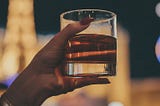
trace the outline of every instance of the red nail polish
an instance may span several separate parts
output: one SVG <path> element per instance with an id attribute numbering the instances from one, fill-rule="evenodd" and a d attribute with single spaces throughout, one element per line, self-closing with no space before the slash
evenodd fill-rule
<path id="1" fill-rule="evenodd" d="M 81 26 L 82 25 L 87 25 L 91 23 L 93 20 L 94 22 L 94 18 L 91 18 L 87 17 L 83 19 L 80 21 Z"/>

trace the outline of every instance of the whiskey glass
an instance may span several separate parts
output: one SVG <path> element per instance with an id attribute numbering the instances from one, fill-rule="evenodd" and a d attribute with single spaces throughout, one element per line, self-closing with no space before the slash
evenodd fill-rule
<path id="1" fill-rule="evenodd" d="M 77 10 L 73 10 L 65 12 L 60 15 L 60 20 L 61 30 L 67 25 L 73 22 L 76 22 L 82 20 L 82 19 L 87 17 L 92 18 L 94 18 L 94 21 L 90 23 L 89 27 L 81 32 L 76 34 L 77 35 L 68 40 L 68 42 L 66 46 L 65 63 L 64 68 L 65 66 L 64 72 L 66 76 L 75 77 L 93 77 L 108 76 L 112 76 L 116 75 L 117 54 L 117 28 L 116 23 L 117 25 L 116 18 L 116 14 L 110 11 L 98 9 L 79 9 Z"/>

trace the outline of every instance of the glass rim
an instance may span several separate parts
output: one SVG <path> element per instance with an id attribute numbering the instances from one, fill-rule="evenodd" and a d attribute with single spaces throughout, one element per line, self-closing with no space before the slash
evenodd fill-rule
<path id="1" fill-rule="evenodd" d="M 68 19 L 64 18 L 64 15 L 71 13 L 83 11 L 96 11 L 99 12 L 97 11 L 101 12 L 108 13 L 112 15 L 110 18 L 104 19 L 108 21 L 115 19 L 113 18 L 117 18 L 115 17 L 117 16 L 114 12 L 102 9 L 94 9 L 90 8 L 92 9 L 79 9 L 71 10 L 64 12 L 60 14 L 60 18 L 63 19 L 68 20 L 68 21 L 72 19 Z"/>

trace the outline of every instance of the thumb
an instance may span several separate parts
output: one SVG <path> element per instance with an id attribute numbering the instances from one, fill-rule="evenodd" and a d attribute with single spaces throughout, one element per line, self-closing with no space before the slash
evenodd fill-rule
<path id="1" fill-rule="evenodd" d="M 82 31 L 88 27 L 90 23 L 95 19 L 91 18 L 87 18 L 89 17 L 82 19 L 81 21 L 72 23 L 67 25 L 64 29 L 55 35 L 53 39 L 52 39 L 50 43 L 54 43 L 55 45 L 55 42 L 58 47 L 63 47 L 65 45 L 69 38 L 73 37 L 74 36 L 78 33 Z"/>
<path id="2" fill-rule="evenodd" d="M 83 87 L 88 85 L 97 84 L 108 84 L 111 82 L 106 78 L 98 78 L 92 77 L 94 78 L 90 77 L 88 78 L 80 78 L 74 81 L 74 87 L 77 88 Z"/>

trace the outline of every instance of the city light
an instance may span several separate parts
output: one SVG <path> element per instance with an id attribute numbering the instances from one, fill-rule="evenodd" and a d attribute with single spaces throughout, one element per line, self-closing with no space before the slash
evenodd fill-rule
<path id="1" fill-rule="evenodd" d="M 157 4 L 155 8 L 155 11 L 158 17 L 160 17 L 160 2 L 158 3 Z"/>
<path id="2" fill-rule="evenodd" d="M 158 60 L 160 64 L 160 35 L 159 37 L 156 44 L 155 48 L 155 52 Z"/>

